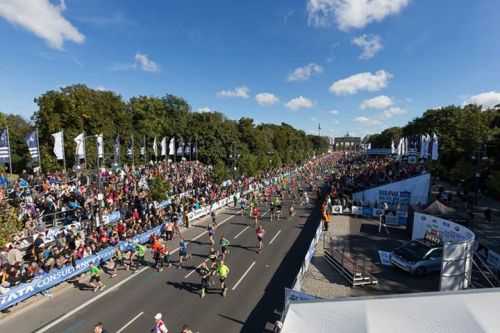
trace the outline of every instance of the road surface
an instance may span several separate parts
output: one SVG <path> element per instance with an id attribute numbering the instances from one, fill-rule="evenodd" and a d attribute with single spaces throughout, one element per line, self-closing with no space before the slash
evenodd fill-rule
<path id="1" fill-rule="evenodd" d="M 154 322 L 153 316 L 161 311 L 170 332 L 179 332 L 183 324 L 187 324 L 196 332 L 204 333 L 239 332 L 260 332 L 271 331 L 274 321 L 279 319 L 284 300 L 284 287 L 291 287 L 319 222 L 319 214 L 316 210 L 298 208 L 294 217 L 288 218 L 288 203 L 284 202 L 284 218 L 278 222 L 271 222 L 267 213 L 262 221 L 265 229 L 264 248 L 260 255 L 256 251 L 257 243 L 253 221 L 246 217 L 240 216 L 237 210 L 229 208 L 217 216 L 219 224 L 216 234 L 216 243 L 222 233 L 231 241 L 230 252 L 226 260 L 231 272 L 227 281 L 228 293 L 226 297 L 221 296 L 219 290 L 210 291 L 203 300 L 199 295 L 200 276 L 193 270 L 207 258 L 209 247 L 205 221 L 187 231 L 187 239 L 191 239 L 192 257 L 183 268 L 171 267 L 160 273 L 150 268 L 144 268 L 135 273 L 121 272 L 120 277 L 113 279 L 103 278 L 107 288 L 100 292 L 83 291 L 73 288 L 41 303 L 15 312 L 0 321 L 0 332 L 53 332 L 82 333 L 92 332 L 96 323 L 103 322 L 108 332 L 149 332 Z M 266 213 L 267 209 L 263 207 L 262 211 Z M 177 254 L 172 257 L 177 261 Z"/>

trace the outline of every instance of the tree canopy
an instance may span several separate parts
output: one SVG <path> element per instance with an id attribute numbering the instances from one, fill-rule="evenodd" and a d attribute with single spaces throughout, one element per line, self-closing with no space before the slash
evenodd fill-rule
<path id="1" fill-rule="evenodd" d="M 474 171 L 478 168 L 477 161 L 480 157 L 482 161 L 479 166 L 482 180 L 490 191 L 500 194 L 500 183 L 497 179 L 500 175 L 500 105 L 486 110 L 480 106 L 474 105 L 457 106 L 453 105 L 434 109 L 427 110 L 422 116 L 416 118 L 403 127 L 395 127 L 389 128 L 377 134 L 368 136 L 364 139 L 375 147 L 389 148 L 392 140 L 397 144 L 400 138 L 435 133 L 439 136 L 440 152 L 439 162 L 430 164 L 436 174 L 446 177 L 453 181 L 471 180 Z"/>
<path id="2" fill-rule="evenodd" d="M 86 141 L 87 168 L 93 168 L 96 164 L 97 156 L 95 135 L 104 134 L 105 154 L 104 162 L 109 166 L 113 158 L 113 144 L 118 135 L 122 144 L 121 161 L 127 161 L 125 145 L 134 136 L 134 154 L 138 162 L 140 146 L 145 137 L 148 143 L 147 157 L 151 160 L 153 138 L 157 136 L 158 144 L 162 137 L 175 138 L 198 143 L 198 158 L 203 162 L 226 170 L 219 170 L 222 176 L 237 169 L 237 173 L 254 175 L 263 170 L 287 164 L 294 164 L 302 161 L 316 152 L 325 152 L 329 146 L 327 138 L 310 135 L 287 124 L 255 124 L 253 119 L 245 117 L 237 121 L 226 118 L 222 113 L 216 112 L 201 113 L 192 111 L 187 101 L 182 98 L 168 94 L 162 97 L 144 96 L 135 96 L 126 101 L 122 96 L 110 91 L 95 90 L 83 85 L 73 85 L 56 90 L 48 91 L 34 99 L 39 108 L 31 118 L 31 124 L 19 116 L 0 114 L 0 126 L 9 125 L 13 156 L 13 167 L 16 173 L 31 166 L 28 152 L 24 138 L 32 127 L 38 127 L 43 169 L 47 171 L 60 170 L 63 166 L 57 162 L 52 151 L 53 143 L 52 133 L 64 130 L 64 148 L 68 169 L 75 163 L 75 137 L 83 131 L 88 137 Z"/>

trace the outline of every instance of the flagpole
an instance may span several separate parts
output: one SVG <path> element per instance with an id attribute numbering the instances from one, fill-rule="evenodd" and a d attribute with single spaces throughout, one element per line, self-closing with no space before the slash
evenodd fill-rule
<path id="1" fill-rule="evenodd" d="M 65 155 L 64 138 L 64 132 L 62 128 L 61 131 L 62 137 L 63 159 L 63 164 L 64 172 L 66 175 L 66 162 Z"/>
<path id="2" fill-rule="evenodd" d="M 9 157 L 9 167 L 10 173 L 12 176 L 12 163 L 11 150 L 10 143 L 9 130 L 8 126 L 6 126 L 7 136 L 8 145 Z"/>
<path id="3" fill-rule="evenodd" d="M 145 166 L 147 162 L 147 142 L 146 135 L 143 136 L 144 152 L 144 153 L 143 157 L 144 161 Z"/>
<path id="4" fill-rule="evenodd" d="M 132 134 L 131 141 L 131 145 L 132 161 L 132 167 L 135 168 L 135 162 L 134 145 L 134 137 Z"/>
<path id="5" fill-rule="evenodd" d="M 100 190 L 100 160 L 99 156 L 100 144 L 100 134 L 96 134 L 96 156 L 96 162 L 97 176 L 97 180 L 98 190 Z"/>
<path id="6" fill-rule="evenodd" d="M 83 151 L 84 155 L 83 153 L 84 163 L 84 170 L 88 169 L 87 168 L 86 153 L 86 134 L 84 130 L 83 135 Z"/>
<path id="7" fill-rule="evenodd" d="M 38 128 L 36 128 L 36 139 L 38 155 L 39 169 L 40 174 L 42 174 L 42 158 L 40 148 L 39 141 L 39 137 Z"/>

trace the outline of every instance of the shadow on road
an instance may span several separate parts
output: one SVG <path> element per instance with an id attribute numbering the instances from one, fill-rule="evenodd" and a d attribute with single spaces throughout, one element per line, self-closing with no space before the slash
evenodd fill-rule
<path id="1" fill-rule="evenodd" d="M 281 313 L 284 306 L 285 287 L 291 288 L 303 262 L 305 255 L 314 236 L 320 221 L 319 209 L 314 209 L 304 225 L 303 229 L 285 257 L 268 285 L 267 286 L 264 295 L 250 314 L 246 320 L 241 332 L 245 333 L 266 332 L 273 332 L 270 328 L 275 321 L 280 319 Z"/>

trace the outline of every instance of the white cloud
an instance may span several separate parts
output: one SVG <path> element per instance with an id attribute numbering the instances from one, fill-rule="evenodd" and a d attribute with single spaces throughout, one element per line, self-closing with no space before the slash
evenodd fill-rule
<path id="1" fill-rule="evenodd" d="M 101 86 L 97 86 L 95 89 L 98 91 L 109 91 L 109 89 L 105 88 L 107 87 Z"/>
<path id="2" fill-rule="evenodd" d="M 477 95 L 472 96 L 467 99 L 464 104 L 472 104 L 481 105 L 485 108 L 490 108 L 500 104 L 500 92 L 492 91 L 488 91 L 490 92 L 484 92 Z"/>
<path id="3" fill-rule="evenodd" d="M 78 31 L 67 19 L 63 17 L 62 13 L 66 8 L 65 2 L 61 1 L 59 6 L 53 4 L 48 0 L 39 0 L 35 1 L 23 0 L 2 0 L 0 3 L 0 17 L 4 17 L 8 21 L 13 24 L 21 26 L 30 31 L 47 42 L 50 47 L 62 50 L 65 40 L 74 42 L 80 44 L 84 42 L 85 36 Z"/>
<path id="4" fill-rule="evenodd" d="M 298 81 L 304 81 L 317 74 L 319 74 L 323 72 L 323 67 L 317 64 L 313 63 L 310 63 L 306 65 L 305 66 L 296 68 L 293 72 L 289 74 L 287 79 L 289 82 Z"/>
<path id="5" fill-rule="evenodd" d="M 214 112 L 214 110 L 213 110 L 208 107 L 200 107 L 202 108 L 198 108 L 197 111 L 197 112 L 204 113 L 210 112 Z"/>
<path id="6" fill-rule="evenodd" d="M 240 86 L 232 90 L 221 90 L 215 94 L 219 97 L 234 97 L 245 98 L 245 99 L 249 98 L 249 94 L 250 90 L 248 87 L 244 86 Z"/>
<path id="7" fill-rule="evenodd" d="M 383 70 L 380 70 L 372 74 L 373 73 L 365 72 L 356 74 L 346 78 L 339 80 L 335 82 L 330 86 L 329 91 L 338 95 L 351 95 L 356 93 L 359 91 L 378 91 L 386 87 L 389 81 L 393 78 L 392 74 Z"/>
<path id="8" fill-rule="evenodd" d="M 382 123 L 380 120 L 363 116 L 359 116 L 355 118 L 354 117 L 354 121 L 363 125 L 368 126 L 374 126 L 381 125 Z"/>
<path id="9" fill-rule="evenodd" d="M 337 110 L 332 110 L 328 111 L 330 114 L 334 115 L 338 115 L 339 113 L 339 111 Z"/>
<path id="10" fill-rule="evenodd" d="M 383 95 L 375 97 L 374 98 L 363 101 L 360 106 L 361 109 L 386 109 L 392 106 L 393 102 L 391 98 L 387 96 Z"/>
<path id="11" fill-rule="evenodd" d="M 135 54 L 135 62 L 134 64 L 136 68 L 138 67 L 144 71 L 151 72 L 158 72 L 159 70 L 159 66 L 153 61 L 148 57 L 148 55 L 140 53 Z"/>
<path id="12" fill-rule="evenodd" d="M 357 37 L 352 40 L 352 43 L 362 49 L 362 52 L 359 58 L 365 60 L 369 59 L 375 56 L 383 47 L 381 38 L 377 35 L 368 35 L 364 34 Z"/>
<path id="13" fill-rule="evenodd" d="M 270 106 L 275 104 L 279 102 L 279 98 L 273 94 L 271 93 L 263 92 L 265 93 L 260 93 L 255 96 L 255 98 L 258 104 L 262 106 Z"/>
<path id="14" fill-rule="evenodd" d="M 303 109 L 312 108 L 314 104 L 311 100 L 302 96 L 300 96 L 290 100 L 285 106 L 289 109 L 295 111 L 301 109 Z"/>
<path id="15" fill-rule="evenodd" d="M 307 7 L 309 24 L 315 26 L 328 26 L 335 22 L 340 30 L 346 31 L 355 28 L 362 28 L 372 22 L 382 21 L 387 16 L 397 14 L 409 4 L 410 0 L 308 0 Z"/>
<path id="16" fill-rule="evenodd" d="M 383 113 L 385 118 L 391 118 L 394 116 L 406 114 L 407 112 L 406 110 L 399 107 L 390 107 L 390 108 L 384 111 Z"/>

